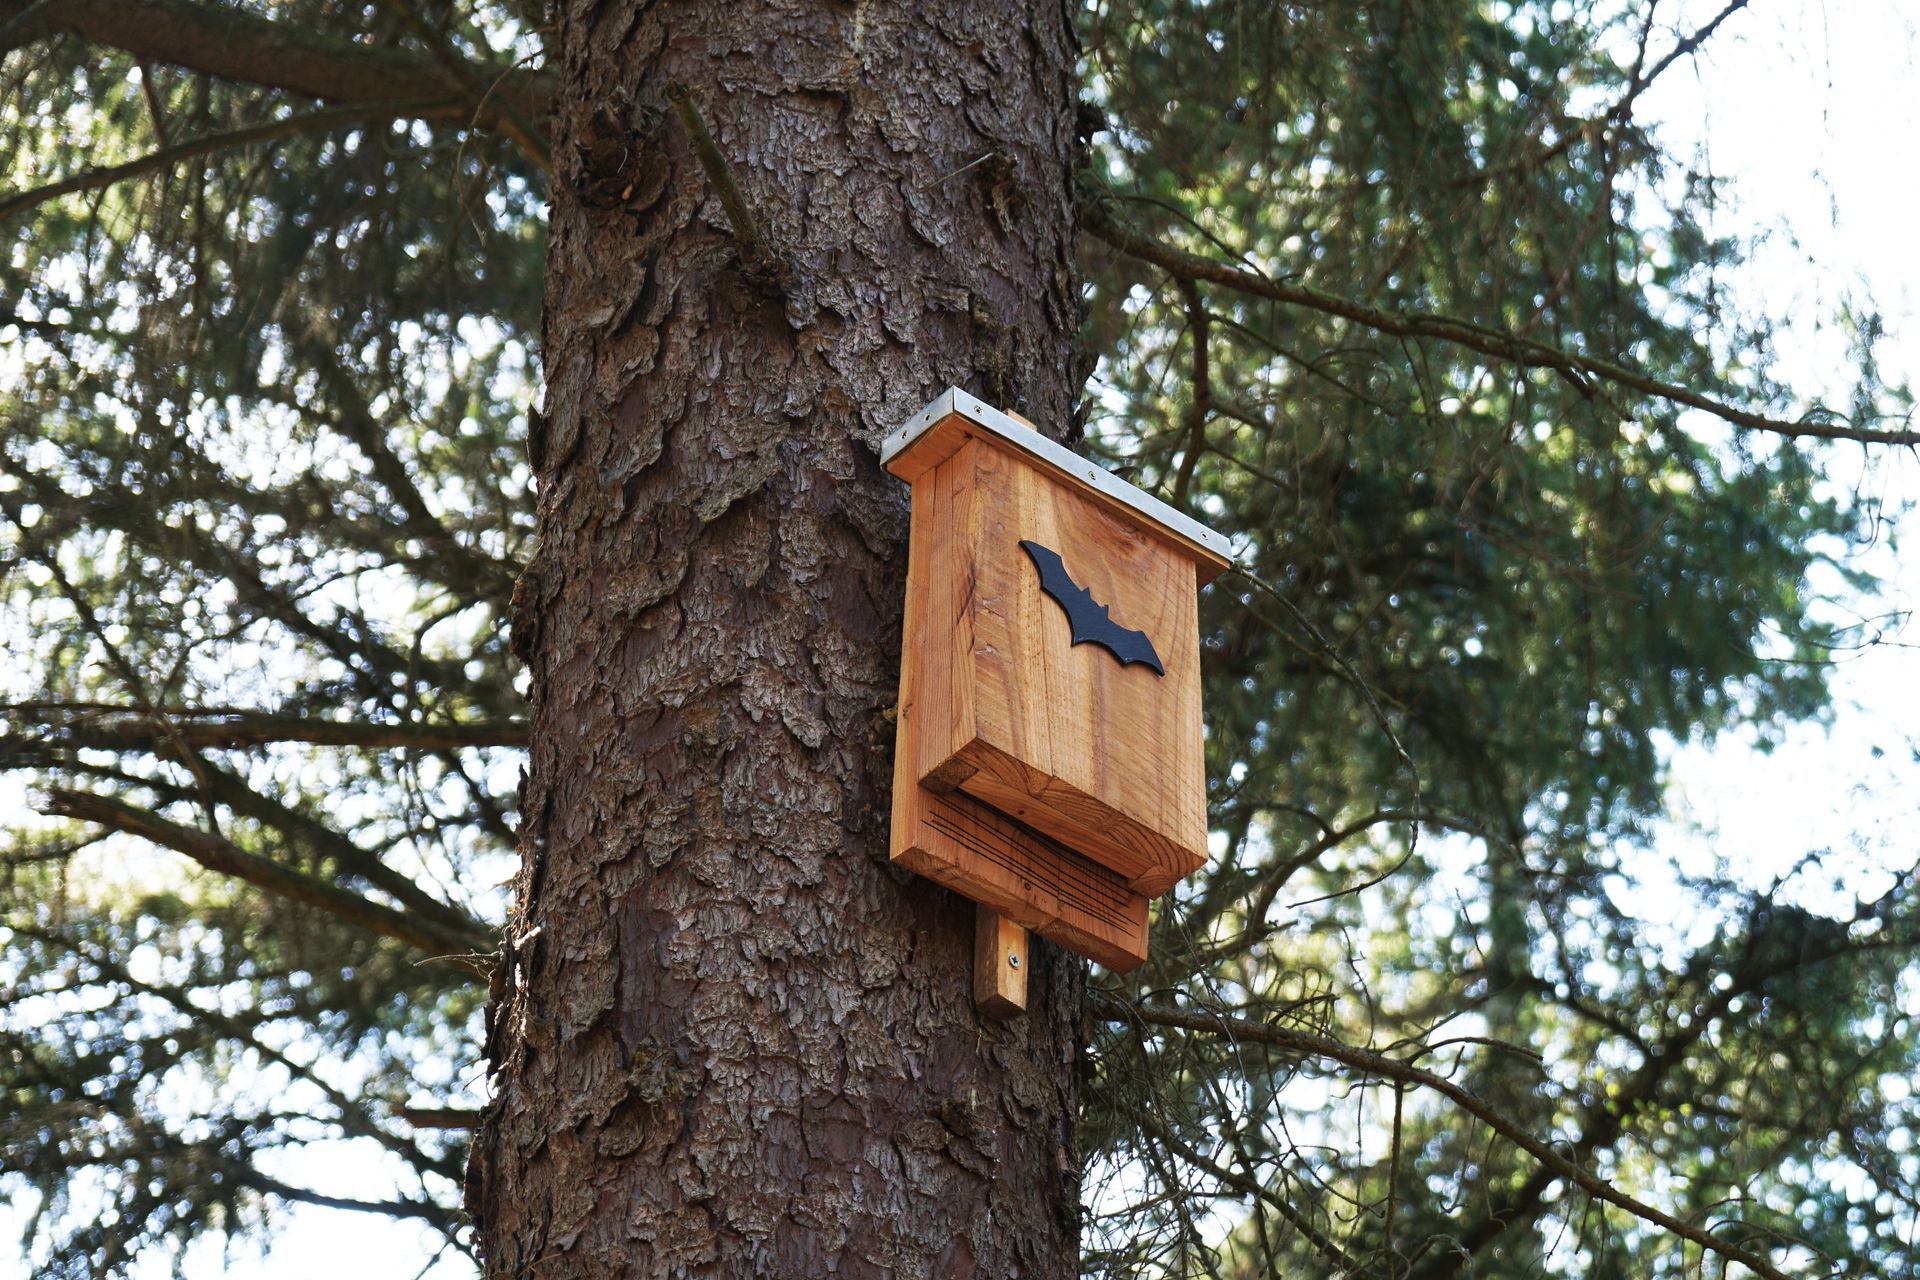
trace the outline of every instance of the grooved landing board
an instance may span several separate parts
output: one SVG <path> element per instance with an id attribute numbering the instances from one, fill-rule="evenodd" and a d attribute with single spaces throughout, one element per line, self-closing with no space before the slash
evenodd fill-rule
<path id="1" fill-rule="evenodd" d="M 893 851 L 893 860 L 1003 914 L 1009 919 L 1122 973 L 1138 966 L 1146 957 L 1148 899 L 1131 891 L 1116 874 L 1035 832 L 1028 831 L 964 794 L 941 795 L 913 787 L 909 800 L 914 837 Z"/>

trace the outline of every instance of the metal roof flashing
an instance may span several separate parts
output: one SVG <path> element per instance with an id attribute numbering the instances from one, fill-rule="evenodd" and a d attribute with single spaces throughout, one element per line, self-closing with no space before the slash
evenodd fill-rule
<path id="1" fill-rule="evenodd" d="M 955 414 L 1072 480 L 1154 524 L 1177 540 L 1222 561 L 1221 569 L 1233 560 L 1228 539 L 1096 464 L 1076 454 L 1000 410 L 959 389 L 950 387 L 883 440 L 880 457 L 885 467 L 940 422 Z"/>

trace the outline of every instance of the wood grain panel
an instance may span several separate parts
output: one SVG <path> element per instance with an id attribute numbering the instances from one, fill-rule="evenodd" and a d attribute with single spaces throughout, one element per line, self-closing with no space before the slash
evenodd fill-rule
<path id="1" fill-rule="evenodd" d="M 950 700 L 950 714 L 922 742 L 921 779 L 936 790 L 959 789 L 1118 870 L 1136 892 L 1155 895 L 1205 864 L 1206 821 L 1199 693 L 1196 570 L 1166 543 L 986 438 L 965 441 L 931 472 L 943 505 L 942 541 L 932 566 L 936 594 L 952 606 L 928 635 L 950 627 L 956 641 L 949 655 L 928 654 L 930 665 L 948 656 L 951 680 L 970 695 Z M 1069 572 L 1121 625 L 1147 632 L 1167 671 L 1163 677 L 1144 665 L 1123 666 L 1100 645 L 1073 645 L 1067 615 L 1040 587 L 1039 575 L 1018 543 L 1029 538 L 1060 552 Z M 956 502 L 966 503 L 965 519 L 956 518 Z"/>
<path id="2" fill-rule="evenodd" d="M 944 662 L 925 661 L 947 650 L 929 639 L 933 620 L 946 617 L 947 604 L 935 612 L 935 586 L 944 581 L 935 564 L 952 545 L 943 534 L 944 500 L 928 475 L 913 493 L 903 643 L 892 807 L 890 850 L 892 859 L 1083 955 L 1124 973 L 1145 960 L 1147 903 L 1111 871 L 1008 820 L 964 795 L 939 796 L 918 784 L 919 733 L 931 723 L 951 715 Z M 955 575 L 947 575 L 945 590 L 956 592 Z"/>
<path id="3" fill-rule="evenodd" d="M 1198 563 L 1191 549 L 1083 484 L 1070 483 L 999 437 L 977 434 L 953 417 L 895 460 L 896 474 L 912 474 L 913 504 L 893 814 L 892 858 L 1021 925 L 1124 972 L 1145 959 L 1147 901 L 1204 865 L 1207 833 L 1199 672 L 1197 585 L 1218 566 Z M 1045 594 L 1022 539 L 1056 550 L 1070 575 L 1121 626 L 1146 632 L 1165 668 L 1164 676 L 1091 643 L 1075 645 L 1065 609 Z"/>

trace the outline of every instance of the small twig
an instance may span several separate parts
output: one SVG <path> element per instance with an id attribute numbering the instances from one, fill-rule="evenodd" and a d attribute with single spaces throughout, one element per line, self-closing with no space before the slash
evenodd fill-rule
<path id="1" fill-rule="evenodd" d="M 693 101 L 688 86 L 676 81 L 666 85 L 665 94 L 688 137 L 692 149 L 725 209 L 743 262 L 749 273 L 761 280 L 777 284 L 783 281 L 783 268 L 765 240 L 727 160 L 718 147 Z"/>
<path id="2" fill-rule="evenodd" d="M 172 140 L 161 101 L 155 83 L 151 63 L 145 59 L 138 59 L 136 64 L 140 74 L 142 95 L 148 110 L 156 141 L 163 147 L 171 145 Z"/>
<path id="3" fill-rule="evenodd" d="M 401 1106 L 394 1108 L 394 1116 L 416 1129 L 429 1129 L 452 1130 L 472 1129 L 478 1126 L 482 1114 L 478 1110 L 451 1108 L 418 1108 Z"/>
<path id="4" fill-rule="evenodd" d="M 1209 359 L 1209 318 L 1204 297 L 1196 280 L 1182 278 L 1177 281 L 1188 317 L 1193 350 L 1192 359 L 1191 400 L 1187 410 L 1185 423 L 1188 439 L 1171 491 L 1173 505 L 1184 507 L 1198 459 L 1206 446 L 1206 427 L 1212 411 L 1212 388 Z"/>
<path id="5" fill-rule="evenodd" d="M 211 872 L 240 880 L 283 898 L 321 910 L 352 925 L 430 953 L 446 954 L 451 958 L 488 954 L 482 950 L 494 939 L 478 921 L 456 926 L 370 900 L 321 878 L 244 849 L 219 834 L 185 826 L 102 794 L 62 787 L 49 788 L 39 810 L 48 815 L 88 822 L 177 851 Z M 472 963 L 468 966 L 484 977 L 487 971 L 483 964 Z"/>
<path id="6" fill-rule="evenodd" d="M 930 190 L 976 167 L 992 158 L 997 153 L 988 151 L 968 163 L 941 176 L 916 186 L 913 191 L 917 194 Z"/>

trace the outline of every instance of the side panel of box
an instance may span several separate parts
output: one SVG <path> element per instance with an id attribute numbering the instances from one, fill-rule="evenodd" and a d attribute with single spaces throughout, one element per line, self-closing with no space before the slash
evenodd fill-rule
<path id="1" fill-rule="evenodd" d="M 919 785 L 919 725 L 924 717 L 919 706 L 927 695 L 928 674 L 923 660 L 930 587 L 929 577 L 937 498 L 930 484 L 913 486 L 910 511 L 909 562 L 905 595 L 899 692 L 896 707 L 896 733 L 890 825 L 890 854 L 895 859 L 914 839 L 915 812 L 910 797 Z"/>
<path id="2" fill-rule="evenodd" d="M 982 549 L 1000 546 L 1024 522 L 1015 505 L 1020 497 L 995 448 L 970 438 L 935 469 L 928 482 L 942 513 L 929 567 L 932 607 L 926 635 L 928 661 L 944 667 L 945 696 L 924 722 L 920 749 L 921 780 L 939 792 L 962 786 L 979 764 L 967 749 L 978 740 L 992 742 L 1001 754 L 1001 767 L 1011 785 L 1023 790 L 1042 788 L 1052 775 L 1052 718 L 1044 676 L 1048 641 L 1035 612 L 1005 594 L 1019 586 L 982 559 Z"/>

